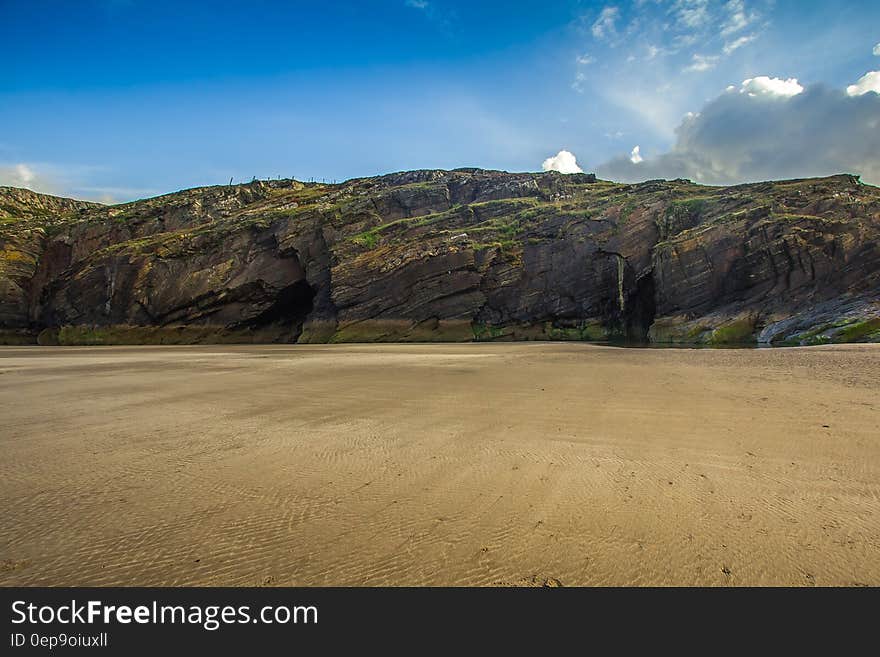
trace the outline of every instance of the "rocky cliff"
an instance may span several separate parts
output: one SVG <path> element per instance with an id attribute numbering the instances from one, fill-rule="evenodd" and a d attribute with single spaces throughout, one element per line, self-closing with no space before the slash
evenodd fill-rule
<path id="1" fill-rule="evenodd" d="M 233 342 L 453 341 L 518 339 L 649 340 L 658 342 L 810 344 L 826 342 L 880 341 L 880 190 L 847 175 L 719 188 L 702 186 L 683 180 L 617 184 L 583 174 L 516 174 L 472 169 L 412 171 L 330 185 L 284 180 L 193 189 L 123 205 L 107 206 L 46 196 L 15 188 L 0 188 L 0 341 L 75 344 Z"/>

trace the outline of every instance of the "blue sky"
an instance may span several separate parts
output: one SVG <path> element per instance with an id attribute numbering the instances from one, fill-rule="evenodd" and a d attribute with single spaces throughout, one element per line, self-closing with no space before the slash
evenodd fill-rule
<path id="1" fill-rule="evenodd" d="M 371 0 L 328 2 L 165 2 L 161 0 L 0 0 L 0 48 L 5 64 L 0 87 L 0 184 L 16 184 L 47 192 L 108 201 L 123 201 L 197 185 L 275 176 L 337 180 L 404 169 L 465 166 L 534 171 L 561 149 L 574 153 L 581 168 L 619 179 L 684 176 L 712 183 L 736 182 L 760 176 L 820 175 L 844 168 L 880 183 L 880 126 L 880 68 L 880 2 L 837 3 L 784 0 L 635 0 L 627 2 L 458 2 L 451 0 Z M 812 135 L 816 125 L 836 126 L 820 144 Z M 784 141 L 769 144 L 767 136 L 784 134 Z"/>

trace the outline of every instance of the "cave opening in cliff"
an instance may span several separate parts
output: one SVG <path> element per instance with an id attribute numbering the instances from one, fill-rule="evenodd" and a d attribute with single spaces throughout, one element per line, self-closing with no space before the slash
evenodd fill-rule
<path id="1" fill-rule="evenodd" d="M 626 340 L 637 342 L 649 342 L 648 335 L 650 328 L 654 321 L 656 311 L 654 271 L 649 271 L 637 279 L 635 289 L 627 301 L 626 324 Z"/>
<path id="2" fill-rule="evenodd" d="M 273 324 L 278 324 L 288 326 L 300 326 L 313 308 L 313 301 L 317 291 L 304 279 L 302 279 L 280 290 L 273 304 L 267 308 L 250 322 L 251 328 L 257 328 Z"/>

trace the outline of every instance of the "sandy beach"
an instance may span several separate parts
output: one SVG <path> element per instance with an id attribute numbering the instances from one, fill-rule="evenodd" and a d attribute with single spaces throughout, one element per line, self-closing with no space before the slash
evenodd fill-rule
<path id="1" fill-rule="evenodd" d="M 0 509 L 0 585 L 880 585 L 880 345 L 751 350 L 626 349 L 581 344 L 518 343 L 514 344 L 48 348 L 0 347 Z"/>

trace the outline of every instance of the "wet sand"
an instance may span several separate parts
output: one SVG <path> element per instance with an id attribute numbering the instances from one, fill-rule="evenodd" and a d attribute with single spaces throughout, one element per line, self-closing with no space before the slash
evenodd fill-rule
<path id="1" fill-rule="evenodd" d="M 0 509 L 0 585 L 543 585 L 880 585 L 880 345 L 767 350 L 642 350 L 572 344 L 520 344 L 74 348 L 0 347 Z"/>

